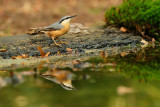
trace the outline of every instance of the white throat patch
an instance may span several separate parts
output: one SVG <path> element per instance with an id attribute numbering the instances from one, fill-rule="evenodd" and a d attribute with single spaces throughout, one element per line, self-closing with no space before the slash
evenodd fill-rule
<path id="1" fill-rule="evenodd" d="M 61 22 L 64 23 L 69 23 L 70 22 L 70 18 L 68 19 L 67 19 Z"/>

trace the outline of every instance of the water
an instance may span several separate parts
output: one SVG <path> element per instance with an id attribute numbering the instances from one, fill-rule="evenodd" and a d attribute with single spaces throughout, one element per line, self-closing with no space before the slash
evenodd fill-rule
<path id="1" fill-rule="evenodd" d="M 127 53 L 121 53 L 121 55 L 114 56 L 110 57 L 104 57 L 102 54 L 101 57 L 95 57 L 90 59 L 86 61 L 82 61 L 76 60 L 65 62 L 59 62 L 55 64 L 51 62 L 46 63 L 44 62 L 35 68 L 25 68 L 16 70 L 6 71 L 0 71 L 0 107 L 98 107 L 96 106 L 103 107 L 160 107 L 160 61 L 160 57 L 159 53 L 160 51 L 159 47 L 155 48 L 151 48 L 143 50 L 136 54 L 132 53 L 132 54 L 127 55 Z"/>

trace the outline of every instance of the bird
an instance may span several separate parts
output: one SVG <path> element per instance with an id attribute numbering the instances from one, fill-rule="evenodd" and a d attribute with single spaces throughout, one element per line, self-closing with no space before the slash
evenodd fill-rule
<path id="1" fill-rule="evenodd" d="M 42 74 L 39 75 L 46 79 L 58 84 L 64 88 L 64 89 L 69 90 L 76 90 L 76 89 L 72 84 L 72 80 L 74 75 L 69 71 L 67 70 L 59 70 L 55 68 L 56 69 L 53 69 L 49 70 Z"/>
<path id="2" fill-rule="evenodd" d="M 48 26 L 35 28 L 30 28 L 26 33 L 30 35 L 41 34 L 45 34 L 52 39 L 55 44 L 53 44 L 61 47 L 61 45 L 56 42 L 55 39 L 57 39 L 61 42 L 59 43 L 63 43 L 67 44 L 59 39 L 57 38 L 65 34 L 69 31 L 70 27 L 70 21 L 72 18 L 78 16 L 76 15 L 71 16 L 67 15 L 68 16 L 63 16 L 60 20 Z"/>

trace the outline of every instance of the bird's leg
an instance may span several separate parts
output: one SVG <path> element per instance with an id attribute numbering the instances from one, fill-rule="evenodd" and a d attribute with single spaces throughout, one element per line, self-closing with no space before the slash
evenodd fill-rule
<path id="1" fill-rule="evenodd" d="M 62 47 L 60 44 L 56 43 L 55 38 L 53 37 L 51 37 L 55 44 L 50 44 L 52 45 L 56 45 Z"/>
<path id="2" fill-rule="evenodd" d="M 61 42 L 59 43 L 68 44 L 67 42 L 64 42 L 58 38 L 57 39 Z"/>

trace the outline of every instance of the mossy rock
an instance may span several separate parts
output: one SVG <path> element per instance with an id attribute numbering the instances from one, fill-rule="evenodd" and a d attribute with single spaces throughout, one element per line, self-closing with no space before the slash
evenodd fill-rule
<path id="1" fill-rule="evenodd" d="M 160 29 L 160 0 L 126 0 L 118 7 L 113 7 L 106 11 L 106 12 L 105 16 L 107 25 L 116 25 L 120 27 L 122 26 L 128 28 L 128 29 L 136 31 L 136 33 L 138 33 L 142 34 L 142 32 L 145 32 L 145 35 L 147 35 L 154 38 L 159 39 Z"/>

